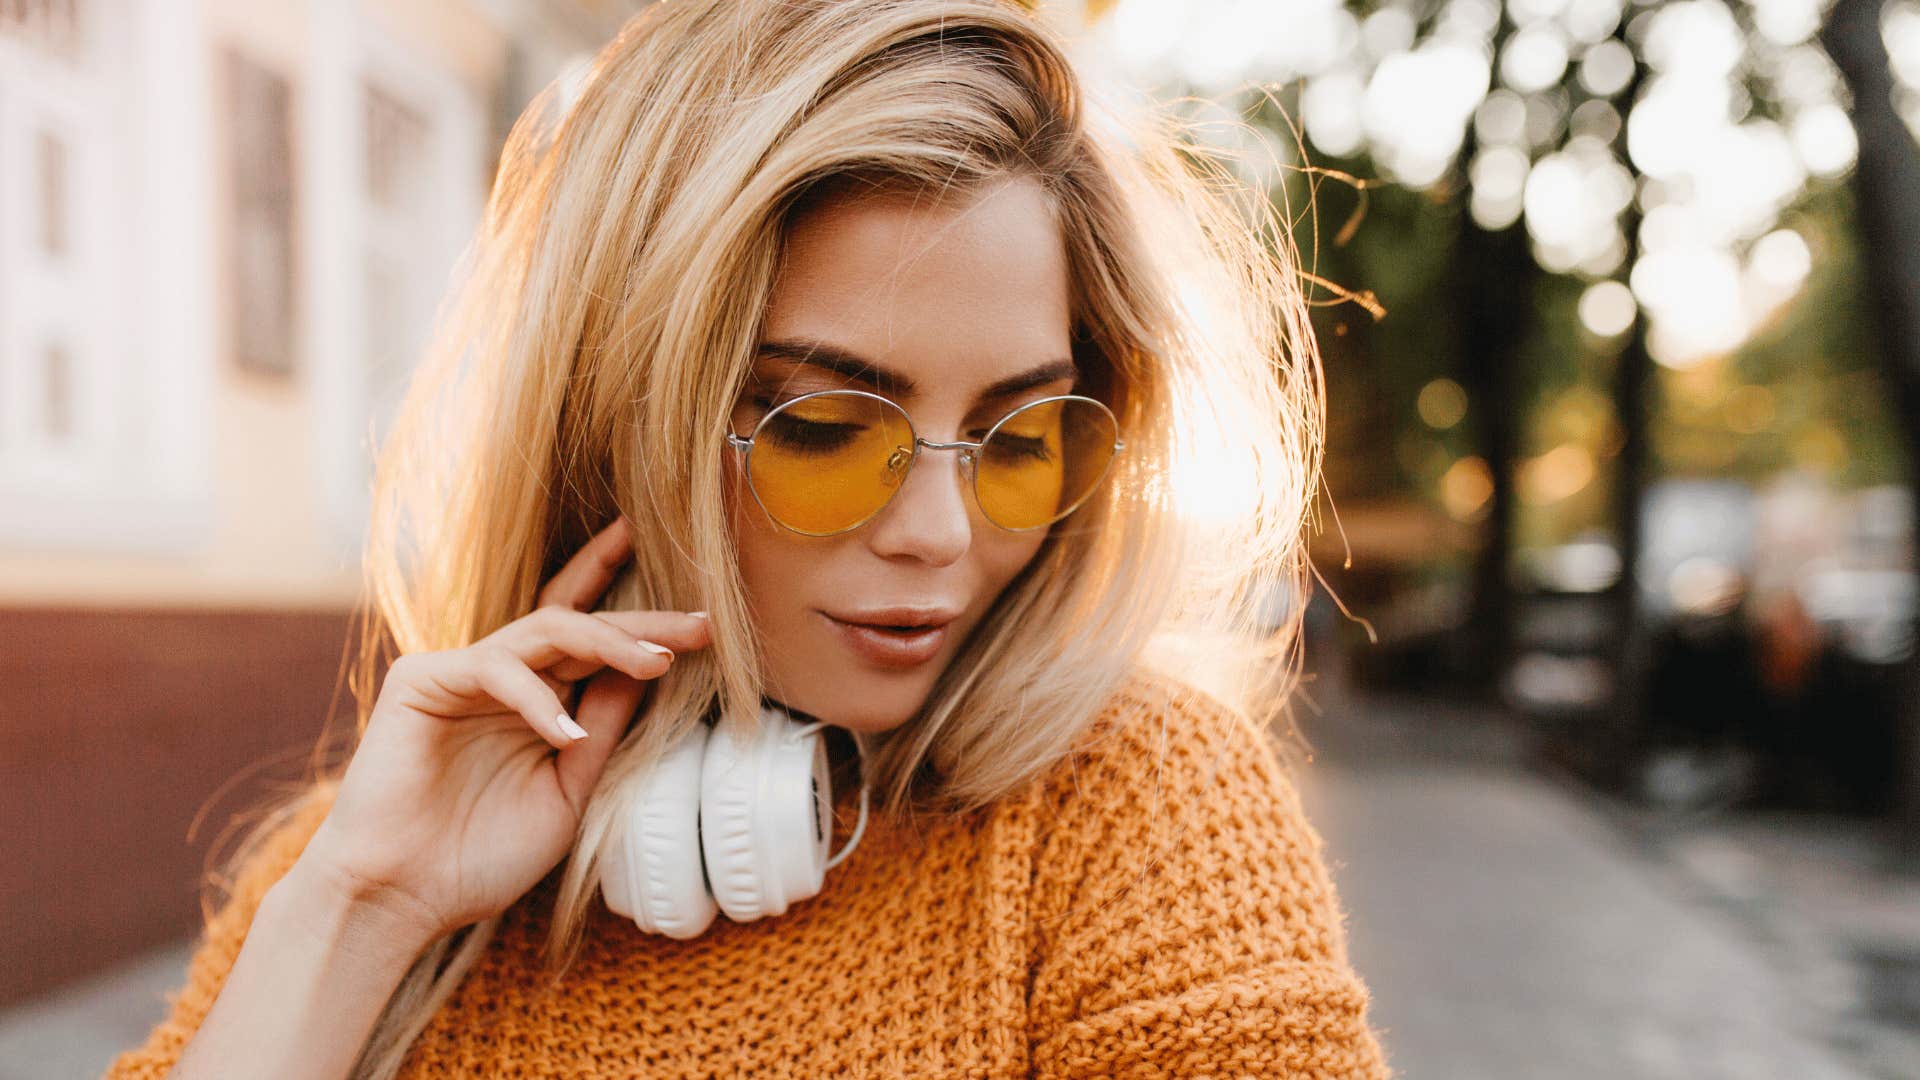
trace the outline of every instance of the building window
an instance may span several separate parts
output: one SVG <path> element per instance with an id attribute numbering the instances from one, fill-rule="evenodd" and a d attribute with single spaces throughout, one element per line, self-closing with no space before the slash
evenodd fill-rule
<path id="1" fill-rule="evenodd" d="M 430 330 L 431 317 L 447 272 L 432 227 L 436 212 L 429 178 L 435 161 L 431 153 L 437 134 L 425 111 L 375 79 L 364 83 L 366 232 L 363 276 L 366 299 L 367 404 L 377 438 L 383 438 Z"/>
<path id="2" fill-rule="evenodd" d="M 63 442 L 72 438 L 75 429 L 71 363 L 67 349 L 58 342 L 47 345 L 44 355 L 44 414 L 45 435 L 50 442 Z"/>
<path id="3" fill-rule="evenodd" d="M 279 376 L 289 375 L 295 368 L 296 222 L 292 95 L 288 79 L 229 47 L 222 54 L 224 112 L 229 118 L 226 143 L 226 170 L 230 187 L 230 217 L 227 230 L 228 344 L 235 364 L 243 370 Z"/>
<path id="4" fill-rule="evenodd" d="M 365 87 L 367 188 L 372 203 L 380 210 L 406 213 L 418 209 L 418 198 L 425 168 L 425 153 L 432 131 L 421 112 L 400 100 L 398 96 L 377 84 L 370 83 Z"/>
<path id="5" fill-rule="evenodd" d="M 40 226 L 39 240 L 43 253 L 52 259 L 62 256 L 67 248 L 69 201 L 68 161 L 65 142 L 51 132 L 41 129 L 36 138 L 37 208 Z"/>
<path id="6" fill-rule="evenodd" d="M 111 335 L 99 315 L 102 305 L 112 306 L 116 283 L 109 245 L 120 179 L 113 170 L 111 81 L 96 24 L 112 14 L 80 0 L 0 0 L 0 177 L 0 258 L 0 488 L 10 492 L 49 486 L 59 490 L 100 458 L 110 434 L 107 415 Z"/>
<path id="7" fill-rule="evenodd" d="M 19 39 L 36 52 L 49 58 L 71 63 L 78 60 L 82 52 L 82 21 L 79 0 L 0 0 L 0 34 Z"/>

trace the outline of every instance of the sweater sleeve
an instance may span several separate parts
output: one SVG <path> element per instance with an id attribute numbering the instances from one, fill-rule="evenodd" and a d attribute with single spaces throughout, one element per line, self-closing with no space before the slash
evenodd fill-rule
<path id="1" fill-rule="evenodd" d="M 189 961 L 184 986 L 168 996 L 168 1015 L 157 1024 L 143 1044 L 120 1054 L 109 1066 L 101 1080 L 159 1080 L 169 1073 L 196 1032 L 219 994 L 243 944 L 251 921 L 265 894 L 293 865 L 331 806 L 330 789 L 310 789 L 249 854 L 235 875 L 227 897 L 207 922 Z"/>
<path id="2" fill-rule="evenodd" d="M 1322 843 L 1264 733 L 1246 714 L 1167 676 L 1136 678 L 1116 700 L 1108 730 L 1091 752 L 1078 753 L 1043 789 L 1031 913 L 1029 1008 L 1032 1074 L 1040 1078 L 1237 1076 L 1382 1080 L 1392 1075 L 1367 1017 L 1370 994 L 1348 960 L 1343 914 L 1322 855 Z"/>

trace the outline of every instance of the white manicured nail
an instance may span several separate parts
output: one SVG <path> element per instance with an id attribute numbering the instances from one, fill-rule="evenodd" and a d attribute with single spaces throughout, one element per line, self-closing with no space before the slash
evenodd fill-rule
<path id="1" fill-rule="evenodd" d="M 563 712 L 557 716 L 557 724 L 568 737 L 575 741 L 588 737 L 588 732 L 567 714 Z"/>

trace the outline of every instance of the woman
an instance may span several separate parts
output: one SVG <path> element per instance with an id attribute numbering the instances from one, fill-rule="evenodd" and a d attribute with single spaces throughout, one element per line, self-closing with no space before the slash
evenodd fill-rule
<path id="1" fill-rule="evenodd" d="M 1316 835 L 1263 730 L 1291 675 L 1296 624 L 1268 627 L 1256 615 L 1272 590 L 1303 584 L 1302 530 L 1319 465 L 1320 382 L 1302 294 L 1258 193 L 1238 191 L 1158 125 L 1130 129 L 1092 110 L 1057 41 L 1024 10 L 989 0 L 674 0 L 650 7 L 604 50 L 575 103 L 536 102 L 512 133 L 466 279 L 381 455 L 367 566 L 374 609 L 355 687 L 363 704 L 355 753 L 257 829 L 168 1019 L 109 1076 L 1199 1075 L 1387 1076 Z M 858 846 L 814 896 L 769 919 L 719 919 L 688 937 L 645 933 L 601 897 L 624 797 L 707 716 L 751 729 L 765 704 L 832 724 L 835 843 L 844 845 L 853 779 L 878 796 Z"/>

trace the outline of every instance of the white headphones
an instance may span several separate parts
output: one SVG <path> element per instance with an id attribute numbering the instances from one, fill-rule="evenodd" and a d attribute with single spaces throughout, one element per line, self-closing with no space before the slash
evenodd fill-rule
<path id="1" fill-rule="evenodd" d="M 698 725 L 634 783 L 636 787 L 616 819 L 600 868 L 601 889 L 610 910 L 633 919 L 640 930 L 686 940 L 705 932 L 718 910 L 739 923 L 785 913 L 791 903 L 817 895 L 827 871 L 844 859 L 859 842 L 867 822 L 869 789 L 860 734 L 850 731 L 862 759 L 858 822 L 842 851 L 829 857 L 832 803 L 823 722 L 802 725 L 784 710 L 764 700 L 758 733 L 742 733 L 735 724 Z"/>

